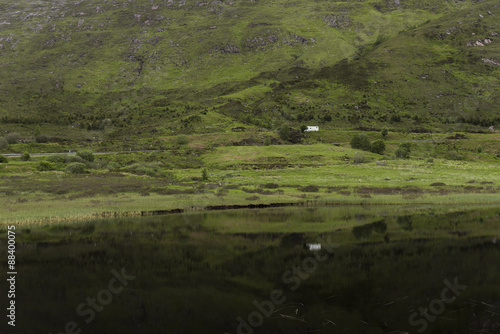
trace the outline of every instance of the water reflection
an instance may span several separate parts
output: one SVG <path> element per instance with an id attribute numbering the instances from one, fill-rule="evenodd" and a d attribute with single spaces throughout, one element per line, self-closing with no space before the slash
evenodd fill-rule
<path id="1" fill-rule="evenodd" d="M 412 212 L 406 208 L 339 208 L 315 207 L 192 213 L 188 220 L 178 215 L 105 220 L 26 231 L 18 235 L 18 320 L 16 331 L 22 333 L 132 333 L 416 333 L 500 333 L 500 247 L 494 238 L 499 236 L 500 208 L 478 208 L 456 211 L 447 209 L 423 208 Z M 454 294 L 448 283 L 468 287 Z M 125 285 L 117 277 L 123 272 L 124 277 L 135 277 Z M 311 252 L 308 245 L 321 248 Z M 2 334 L 10 329 L 2 327 Z"/>

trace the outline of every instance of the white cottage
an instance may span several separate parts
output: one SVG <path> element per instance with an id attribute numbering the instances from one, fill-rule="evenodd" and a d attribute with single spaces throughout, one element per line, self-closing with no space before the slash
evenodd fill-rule
<path id="1" fill-rule="evenodd" d="M 308 131 L 319 131 L 319 126 L 307 126 L 307 129 L 303 131 L 305 132 Z"/>

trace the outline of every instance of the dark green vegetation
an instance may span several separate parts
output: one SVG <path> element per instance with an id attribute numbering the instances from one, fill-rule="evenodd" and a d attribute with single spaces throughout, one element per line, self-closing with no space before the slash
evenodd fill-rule
<path id="1" fill-rule="evenodd" d="M 38 143 L 88 144 L 103 141 L 132 141 L 133 147 L 150 146 L 159 148 L 162 142 L 151 138 L 166 135 L 221 132 L 243 126 L 276 130 L 286 123 L 296 130 L 303 124 L 318 124 L 323 130 L 330 127 L 381 129 L 386 125 L 397 131 L 430 132 L 451 130 L 484 131 L 491 125 L 498 125 L 500 62 L 498 41 L 500 8 L 497 1 L 348 1 L 344 2 L 316 1 L 234 1 L 198 2 L 191 0 L 150 2 L 138 0 L 115 3 L 92 0 L 80 2 L 40 2 L 5 0 L 0 6 L 0 76 L 7 79 L 0 82 L 0 130 L 10 132 L 6 137 L 9 142 L 30 141 Z"/>
<path id="2" fill-rule="evenodd" d="M 431 207 L 379 207 L 375 208 L 345 207 L 330 208 L 311 207 L 193 213 L 132 219 L 110 219 L 16 229 L 18 245 L 16 255 L 22 261 L 16 287 L 19 319 L 31 319 L 17 324 L 17 330 L 25 334 L 61 332 L 68 321 L 75 321 L 83 332 L 100 333 L 237 333 L 237 316 L 247 320 L 250 313 L 258 310 L 252 302 L 268 300 L 273 289 L 281 289 L 286 300 L 272 311 L 255 333 L 303 333 L 310 331 L 321 333 L 367 333 L 414 332 L 421 327 L 409 324 L 409 316 L 420 308 L 429 308 L 430 302 L 441 297 L 445 279 L 466 287 L 427 328 L 428 333 L 458 333 L 495 332 L 500 312 L 498 279 L 500 272 L 500 252 L 498 221 L 500 214 L 498 207 L 479 207 L 467 209 L 452 207 L 436 210 Z M 136 277 L 87 324 L 88 315 L 78 315 L 76 311 L 79 305 L 108 287 L 112 270 L 122 271 Z M 293 267 L 308 264 L 314 253 L 303 247 L 307 243 L 322 243 L 321 257 L 330 249 L 328 260 L 317 261 L 317 267 L 308 266 L 309 272 L 303 271 L 297 285 L 298 276 L 291 273 Z M 6 250 L 6 228 L 0 230 L 0 254 L 4 259 Z M 6 272 L 6 261 L 1 261 L 0 268 Z M 3 333 L 6 324 L 2 321 L 0 329 Z"/>

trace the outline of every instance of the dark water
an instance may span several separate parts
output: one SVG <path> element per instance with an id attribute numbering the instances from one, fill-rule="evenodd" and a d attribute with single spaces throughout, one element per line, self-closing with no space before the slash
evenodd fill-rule
<path id="1" fill-rule="evenodd" d="M 2 333 L 304 333 L 500 333 L 500 243 L 495 240 L 500 234 L 500 208 L 425 208 L 416 210 L 400 208 L 332 208 L 318 207 L 223 211 L 125 219 L 115 219 L 55 226 L 39 229 L 17 229 L 16 328 L 8 326 L 5 314 L 0 327 Z M 2 259 L 6 258 L 6 229 L 2 233 Z M 2 310 L 7 308 L 5 280 L 2 289 Z M 307 243 L 321 244 L 321 251 L 308 250 Z M 2 272 L 7 273 L 6 261 L 2 261 Z"/>

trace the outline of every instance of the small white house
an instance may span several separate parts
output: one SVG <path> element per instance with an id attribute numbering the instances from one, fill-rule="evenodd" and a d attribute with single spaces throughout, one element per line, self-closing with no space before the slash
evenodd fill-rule
<path id="1" fill-rule="evenodd" d="M 319 244 L 307 243 L 305 246 L 311 251 L 316 251 L 321 250 L 321 244 L 317 243 Z"/>
<path id="2" fill-rule="evenodd" d="M 305 132 L 308 131 L 319 131 L 319 126 L 307 126 L 307 129 L 303 131 Z"/>

